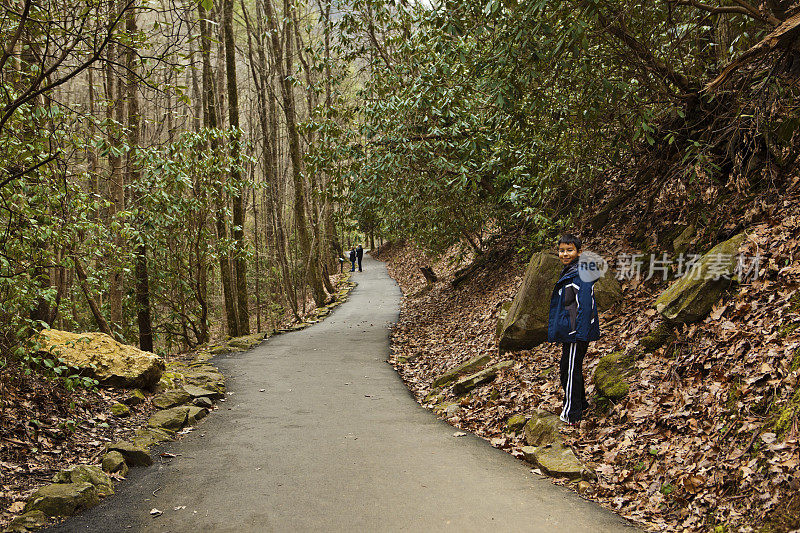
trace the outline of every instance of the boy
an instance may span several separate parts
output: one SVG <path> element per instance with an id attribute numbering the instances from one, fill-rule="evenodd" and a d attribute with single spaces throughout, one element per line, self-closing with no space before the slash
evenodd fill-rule
<path id="1" fill-rule="evenodd" d="M 560 364 L 561 383 L 565 393 L 564 403 L 560 418 L 571 427 L 579 424 L 584 410 L 588 407 L 585 397 L 582 363 L 588 347 L 588 342 L 599 339 L 599 319 L 593 291 L 593 281 L 585 281 L 579 273 L 579 255 L 581 248 L 580 238 L 570 234 L 563 234 L 558 243 L 558 256 L 564 267 L 554 288 L 551 297 L 548 325 L 548 342 L 562 342 L 562 356 Z"/>

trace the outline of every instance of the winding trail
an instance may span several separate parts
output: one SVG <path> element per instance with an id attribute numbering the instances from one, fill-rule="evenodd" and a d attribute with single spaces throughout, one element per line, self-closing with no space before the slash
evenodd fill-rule
<path id="1" fill-rule="evenodd" d="M 358 284 L 347 301 L 321 323 L 298 332 L 277 336 L 248 352 L 220 356 L 214 361 L 225 375 L 229 395 L 226 402 L 180 442 L 167 443 L 164 449 L 179 456 L 154 467 L 133 469 L 127 481 L 118 485 L 118 494 L 50 531 L 159 531 L 180 532 L 389 531 L 592 532 L 635 531 L 619 517 L 529 472 L 525 464 L 474 436 L 453 438 L 454 429 L 417 404 L 386 360 L 389 352 L 388 326 L 397 319 L 401 292 L 382 264 L 365 255 L 364 272 L 353 274 Z M 164 514 L 153 519 L 150 509 L 159 508 Z"/>

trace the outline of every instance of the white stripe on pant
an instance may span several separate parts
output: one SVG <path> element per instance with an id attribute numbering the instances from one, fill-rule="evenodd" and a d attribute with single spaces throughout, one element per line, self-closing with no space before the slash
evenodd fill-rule
<path id="1" fill-rule="evenodd" d="M 579 421 L 586 406 L 584 381 L 582 371 L 582 363 L 588 347 L 588 342 L 579 341 L 574 343 L 563 343 L 560 367 L 561 381 L 565 394 L 563 407 L 560 418 L 567 423 Z"/>

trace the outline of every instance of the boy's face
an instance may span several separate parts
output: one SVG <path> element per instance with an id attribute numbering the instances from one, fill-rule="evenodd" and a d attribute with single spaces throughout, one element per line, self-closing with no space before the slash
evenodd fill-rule
<path id="1" fill-rule="evenodd" d="M 558 254 L 560 261 L 561 259 L 562 264 L 567 265 L 576 259 L 577 259 L 579 254 L 575 244 L 571 243 L 560 243 L 558 247 Z"/>

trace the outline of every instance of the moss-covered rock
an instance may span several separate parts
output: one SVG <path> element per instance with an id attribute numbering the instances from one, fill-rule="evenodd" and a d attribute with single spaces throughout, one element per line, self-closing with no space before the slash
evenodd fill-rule
<path id="1" fill-rule="evenodd" d="M 455 380 L 459 377 L 466 374 L 473 373 L 482 369 L 490 362 L 491 358 L 488 354 L 477 356 L 449 370 L 434 380 L 432 386 L 436 388 L 442 387 L 447 384 Z"/>
<path id="2" fill-rule="evenodd" d="M 140 404 L 144 402 L 146 398 L 145 394 L 143 393 L 141 389 L 133 389 L 121 402 L 129 406 L 135 406 Z"/>
<path id="3" fill-rule="evenodd" d="M 217 391 L 195 385 L 187 384 L 182 387 L 184 391 L 190 395 L 194 399 L 202 397 L 213 399 L 220 399 L 225 395 Z"/>
<path id="4" fill-rule="evenodd" d="M 230 353 L 235 350 L 228 346 L 223 344 L 224 345 L 217 345 L 209 347 L 209 352 L 213 355 L 221 355 Z"/>
<path id="5" fill-rule="evenodd" d="M 434 412 L 442 416 L 449 417 L 454 415 L 460 410 L 460 406 L 459 402 L 455 401 L 444 401 L 434 407 Z"/>
<path id="6" fill-rule="evenodd" d="M 737 264 L 738 249 L 745 238 L 745 234 L 739 234 L 716 246 L 701 258 L 687 274 L 675 282 L 656 299 L 655 306 L 659 313 L 669 321 L 676 323 L 691 323 L 705 318 L 730 284 L 730 278 Z"/>
<path id="7" fill-rule="evenodd" d="M 547 341 L 547 325 L 549 313 L 550 296 L 563 266 L 556 255 L 546 252 L 534 253 L 529 263 L 523 281 L 509 308 L 505 321 L 499 329 L 498 342 L 500 348 L 504 350 L 510 349 L 531 348 Z"/>
<path id="8" fill-rule="evenodd" d="M 503 328 L 508 315 L 508 312 L 512 304 L 512 301 L 507 301 L 502 303 L 498 316 L 497 322 L 495 328 L 495 338 L 499 340 L 503 332 Z"/>
<path id="9" fill-rule="evenodd" d="M 453 393 L 459 396 L 464 394 L 479 386 L 490 382 L 494 380 L 500 370 L 513 366 L 513 361 L 503 361 L 476 373 L 458 380 L 453 386 Z"/>
<path id="10" fill-rule="evenodd" d="M 37 490 L 29 499 L 24 509 L 25 514 L 37 510 L 50 517 L 61 516 L 71 516 L 80 510 L 92 507 L 99 503 L 99 498 L 95 486 L 87 482 L 78 482 L 76 483 L 58 483 L 45 486 Z"/>
<path id="11" fill-rule="evenodd" d="M 209 411 L 205 408 L 194 406 L 189 406 L 187 414 L 187 425 L 193 425 L 197 423 L 201 419 L 206 417 Z"/>
<path id="12" fill-rule="evenodd" d="M 130 466 L 148 466 L 152 464 L 152 460 L 147 449 L 136 445 L 128 441 L 118 441 L 107 446 L 107 451 L 116 451 L 121 453 L 125 459 L 126 463 Z"/>
<path id="13" fill-rule="evenodd" d="M 160 409 L 167 409 L 187 403 L 191 400 L 192 396 L 182 388 L 165 391 L 153 398 L 153 404 Z"/>
<path id="14" fill-rule="evenodd" d="M 444 397 L 444 393 L 439 389 L 435 389 L 431 390 L 422 401 L 423 404 L 437 404 L 441 402 Z"/>
<path id="15" fill-rule="evenodd" d="M 102 386 L 108 387 L 153 389 L 158 382 L 165 367 L 164 362 L 157 356 L 149 352 L 144 352 L 135 347 L 121 344 L 106 334 L 95 332 L 79 334 L 49 329 L 42 331 L 35 340 L 47 352 L 61 357 L 69 367 L 78 369 L 81 374 L 97 379 Z"/>
<path id="16" fill-rule="evenodd" d="M 794 396 L 782 407 L 781 407 L 778 413 L 774 428 L 775 433 L 781 437 L 790 429 L 794 421 L 800 414 L 800 387 L 796 389 Z"/>
<path id="17" fill-rule="evenodd" d="M 110 451 L 104 455 L 101 463 L 103 471 L 110 473 L 117 473 L 123 477 L 127 475 L 129 469 L 123 455 L 117 451 Z"/>
<path id="18" fill-rule="evenodd" d="M 112 415 L 118 417 L 126 417 L 130 415 L 130 408 L 126 405 L 122 403 L 113 403 L 110 408 Z"/>
<path id="19" fill-rule="evenodd" d="M 515 414 L 509 418 L 506 424 L 507 431 L 510 433 L 517 433 L 522 430 L 527 422 L 528 418 L 523 414 Z"/>
<path id="20" fill-rule="evenodd" d="M 675 254 L 684 254 L 688 252 L 691 244 L 697 233 L 696 229 L 692 224 L 684 227 L 680 234 L 673 239 L 672 244 L 673 250 Z"/>
<path id="21" fill-rule="evenodd" d="M 189 407 L 185 406 L 180 406 L 159 411 L 153 414 L 148 421 L 148 427 L 155 428 L 162 428 L 167 430 L 176 431 L 180 429 L 186 424 L 188 415 Z"/>
<path id="22" fill-rule="evenodd" d="M 526 443 L 531 446 L 541 446 L 561 441 L 559 430 L 563 423 L 558 416 L 542 410 L 537 409 L 532 414 L 530 418 L 523 428 L 523 432 Z"/>
<path id="23" fill-rule="evenodd" d="M 653 330 L 640 340 L 640 344 L 644 350 L 645 353 L 650 353 L 654 352 L 663 345 L 674 342 L 675 338 L 676 338 L 670 325 L 665 322 L 660 321 Z"/>
<path id="24" fill-rule="evenodd" d="M 232 338 L 225 343 L 232 348 L 243 351 L 250 349 L 262 343 L 266 336 L 266 332 L 260 332 L 254 334 Z"/>
<path id="25" fill-rule="evenodd" d="M 197 397 L 193 399 L 192 404 L 195 406 L 207 409 L 213 409 L 213 403 L 211 399 L 207 397 L 203 396 L 201 397 Z"/>
<path id="26" fill-rule="evenodd" d="M 547 475 L 553 477 L 565 477 L 569 479 L 579 479 L 583 477 L 588 478 L 590 475 L 586 468 L 583 466 L 574 454 L 572 450 L 561 442 L 554 443 L 536 447 L 527 447 L 523 449 L 523 453 L 526 459 L 537 466 Z"/>
<path id="27" fill-rule="evenodd" d="M 84 482 L 91 483 L 96 489 L 98 496 L 104 497 L 109 495 L 114 494 L 113 484 L 108 476 L 100 467 L 89 465 L 74 465 L 54 475 L 53 480 L 54 483 L 73 483 Z"/>
<path id="28" fill-rule="evenodd" d="M 608 355 L 601 358 L 595 370 L 593 378 L 596 390 L 599 395 L 616 401 L 626 396 L 629 390 L 629 386 L 626 380 L 626 376 L 630 374 L 633 369 L 635 359 L 633 351 L 620 351 Z"/>
<path id="29" fill-rule="evenodd" d="M 156 392 L 159 393 L 177 388 L 181 386 L 185 379 L 184 374 L 173 365 L 172 368 L 163 373 L 155 389 Z"/>
<path id="30" fill-rule="evenodd" d="M 3 533 L 26 533 L 30 531 L 34 531 L 41 528 L 47 524 L 47 515 L 39 510 L 32 510 L 34 511 L 27 512 L 13 519 Z"/>
<path id="31" fill-rule="evenodd" d="M 603 311 L 611 308 L 622 300 L 622 293 L 621 286 L 618 280 L 612 275 L 606 274 L 593 284 L 594 297 L 599 311 Z"/>
<path id="32" fill-rule="evenodd" d="M 176 432 L 163 429 L 164 428 L 141 428 L 135 432 L 133 439 L 133 444 L 140 448 L 146 449 L 152 446 L 171 440 Z"/>
<path id="33" fill-rule="evenodd" d="M 184 373 L 184 378 L 187 384 L 194 385 L 205 389 L 212 390 L 224 395 L 225 391 L 224 381 L 224 377 L 215 367 L 208 365 L 194 368 Z"/>

